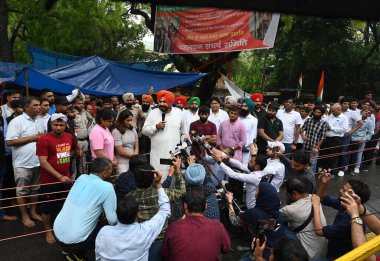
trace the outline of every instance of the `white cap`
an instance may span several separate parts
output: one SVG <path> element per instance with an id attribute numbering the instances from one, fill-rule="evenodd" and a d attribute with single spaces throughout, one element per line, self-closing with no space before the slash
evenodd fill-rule
<path id="1" fill-rule="evenodd" d="M 267 144 L 268 142 L 268 147 L 273 149 L 274 148 L 279 147 L 280 150 L 283 154 L 285 151 L 285 147 L 283 143 L 279 141 L 273 141 L 275 142 L 268 141 Z"/>
<path id="2" fill-rule="evenodd" d="M 51 116 L 50 120 L 53 121 L 57 120 L 59 119 L 65 121 L 63 122 L 67 122 L 68 119 L 64 114 L 60 113 L 53 113 Z"/>

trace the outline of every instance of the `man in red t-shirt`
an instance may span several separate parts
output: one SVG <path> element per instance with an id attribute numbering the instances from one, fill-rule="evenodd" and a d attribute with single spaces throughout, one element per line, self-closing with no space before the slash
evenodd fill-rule
<path id="1" fill-rule="evenodd" d="M 206 208 L 206 199 L 203 191 L 198 189 L 194 189 L 187 192 L 184 198 L 184 209 L 186 217 L 170 224 L 165 234 L 161 249 L 161 253 L 164 260 L 171 261 L 179 260 L 184 261 L 214 261 L 221 260 L 220 255 L 228 253 L 230 251 L 231 243 L 230 238 L 222 223 L 218 220 L 206 218 L 203 214 Z"/>
<path id="2" fill-rule="evenodd" d="M 63 201 L 67 195 L 72 183 L 70 172 L 70 167 L 71 157 L 75 154 L 77 147 L 77 142 L 72 134 L 65 132 L 66 124 L 68 119 L 63 113 L 53 113 L 50 122 L 52 131 L 44 135 L 38 140 L 36 154 L 38 155 L 40 163 L 40 182 L 41 184 L 39 201 L 50 201 L 39 204 L 39 211 L 42 215 L 45 230 L 51 230 L 51 222 L 50 222 L 52 210 L 63 205 Z M 46 241 L 51 244 L 55 242 L 55 240 L 52 231 L 45 232 Z"/>
<path id="3" fill-rule="evenodd" d="M 208 118 L 210 114 L 210 109 L 207 105 L 203 105 L 198 109 L 199 120 L 192 122 L 189 129 L 190 137 L 193 143 L 193 147 L 191 147 L 199 153 L 195 154 L 200 154 L 200 149 L 198 144 L 194 143 L 194 140 L 193 135 L 195 134 L 199 134 L 203 135 L 202 141 L 204 142 L 208 142 L 210 145 L 215 146 L 217 141 L 217 132 L 216 125 L 210 121 L 208 121 Z"/>

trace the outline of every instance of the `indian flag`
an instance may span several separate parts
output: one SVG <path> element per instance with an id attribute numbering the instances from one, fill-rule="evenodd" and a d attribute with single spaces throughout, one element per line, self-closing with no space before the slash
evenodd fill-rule
<path id="1" fill-rule="evenodd" d="M 297 99 L 299 99 L 301 94 L 302 88 L 302 72 L 301 72 L 298 84 L 297 93 Z"/>
<path id="2" fill-rule="evenodd" d="M 318 86 L 317 95 L 317 100 L 318 102 L 322 102 L 323 98 L 324 86 L 324 71 L 323 69 L 320 81 Z"/>

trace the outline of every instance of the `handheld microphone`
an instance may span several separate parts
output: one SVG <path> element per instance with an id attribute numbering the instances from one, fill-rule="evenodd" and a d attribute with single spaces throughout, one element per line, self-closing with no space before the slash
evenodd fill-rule
<path id="1" fill-rule="evenodd" d="M 165 121 L 165 115 L 166 117 L 165 113 L 162 113 L 162 121 Z"/>
<path id="2" fill-rule="evenodd" d="M 162 114 L 162 119 L 163 123 L 165 120 L 165 116 L 166 116 L 164 112 Z M 162 131 L 164 129 L 163 127 Z"/>

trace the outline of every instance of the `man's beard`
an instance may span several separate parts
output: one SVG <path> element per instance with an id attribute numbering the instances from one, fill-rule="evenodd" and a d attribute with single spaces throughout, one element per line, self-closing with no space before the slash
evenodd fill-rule
<path id="1" fill-rule="evenodd" d="M 319 121 L 322 117 L 323 116 L 318 116 L 314 115 L 313 118 L 314 120 Z"/>
<path id="2" fill-rule="evenodd" d="M 131 108 L 133 104 L 134 103 L 127 103 L 125 104 L 127 108 Z"/>
<path id="3" fill-rule="evenodd" d="M 258 110 L 261 108 L 261 105 L 255 105 L 255 109 Z"/>
<path id="4" fill-rule="evenodd" d="M 204 118 L 200 117 L 200 119 L 199 119 L 201 123 L 206 123 L 208 119 L 209 118 Z"/>
<path id="5" fill-rule="evenodd" d="M 241 114 L 240 115 L 245 118 L 246 117 L 248 116 L 250 112 L 248 111 L 250 110 L 241 110 Z"/>
<path id="6" fill-rule="evenodd" d="M 195 107 L 191 107 L 190 110 L 194 112 L 195 112 L 199 109 L 197 107 L 193 108 Z"/>
<path id="7" fill-rule="evenodd" d="M 150 106 L 149 104 L 143 104 L 141 105 L 142 109 L 143 112 L 147 112 L 149 110 Z"/>
<path id="8" fill-rule="evenodd" d="M 170 107 L 163 106 L 159 106 L 159 109 L 163 112 L 167 112 L 169 108 Z"/>

